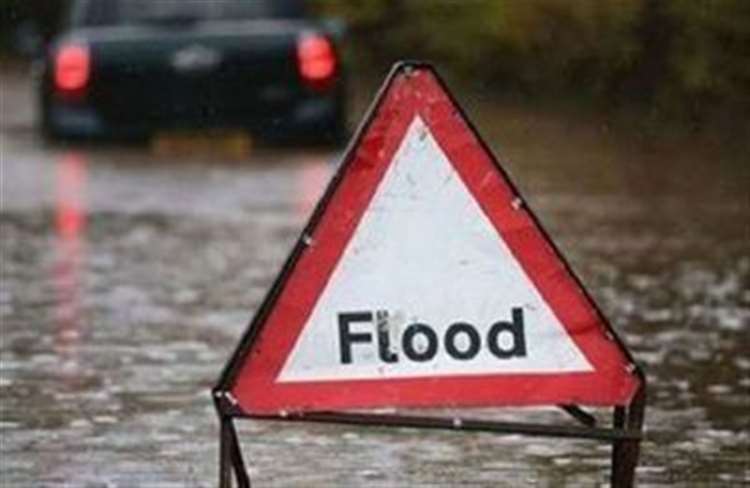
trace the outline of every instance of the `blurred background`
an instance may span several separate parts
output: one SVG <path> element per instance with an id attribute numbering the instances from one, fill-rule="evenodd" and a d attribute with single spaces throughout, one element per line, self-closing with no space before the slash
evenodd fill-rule
<path id="1" fill-rule="evenodd" d="M 353 77 L 369 81 L 373 75 L 382 75 L 395 60 L 408 58 L 432 60 L 444 73 L 488 95 L 517 97 L 550 103 L 564 101 L 630 116 L 629 123 L 658 132 L 665 122 L 691 130 L 712 130 L 733 135 L 747 130 L 747 114 L 750 109 L 750 7 L 744 0 L 716 0 L 700 2 L 645 0 L 615 0 L 595 1 L 535 0 L 524 2 L 493 0 L 439 0 L 426 2 L 409 0 L 363 0 L 357 1 L 311 0 L 308 8 L 319 15 L 343 20 L 350 40 L 345 46 Z M 2 0 L 1 48 L 7 57 L 25 48 L 23 36 L 33 25 L 45 40 L 51 39 L 61 26 L 66 0 Z"/>
<path id="2" fill-rule="evenodd" d="M 69 3 L 61 0 L 0 0 L 0 486 L 49 486 L 215 486 L 218 428 L 209 391 L 335 169 L 345 143 L 393 62 L 407 57 L 432 61 L 572 265 L 648 374 L 647 438 L 637 476 L 641 486 L 741 486 L 750 483 L 750 159 L 750 2 L 743 0 L 680 1 L 676 0 L 359 0 L 277 0 L 286 12 L 247 10 L 248 24 L 207 0 L 181 12 L 179 2 L 133 0 L 132 20 L 148 20 L 147 26 L 111 34 L 108 8 L 89 18 L 88 44 L 71 43 Z M 248 423 L 242 427 L 252 474 L 260 486 L 593 486 L 608 482 L 609 447 L 588 442 L 315 426 Z M 526 421 L 565 422 L 558 412 L 489 410 L 474 415 Z M 88 137 L 88 130 L 142 121 L 137 137 Z M 140 39 L 139 47 L 106 52 L 113 40 Z M 221 25 L 195 18 L 204 7 Z M 210 44 L 214 32 L 226 34 L 227 45 Z M 294 138 L 282 137 L 292 125 L 298 128 Z M 257 59 L 268 61 L 267 68 L 253 70 Z M 151 52 L 168 53 L 155 65 Z M 117 0 L 93 0 L 89 5 L 108 5 Z M 192 49 L 194 38 L 209 48 Z"/>

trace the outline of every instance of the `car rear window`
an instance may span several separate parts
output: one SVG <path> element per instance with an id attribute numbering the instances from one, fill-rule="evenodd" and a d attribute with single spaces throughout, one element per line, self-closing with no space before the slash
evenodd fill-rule
<path id="1" fill-rule="evenodd" d="M 302 0 L 87 0 L 81 9 L 75 23 L 84 26 L 130 25 L 135 24 L 163 23 L 220 20 L 244 20 L 268 18 L 298 18 L 304 16 L 304 8 Z"/>

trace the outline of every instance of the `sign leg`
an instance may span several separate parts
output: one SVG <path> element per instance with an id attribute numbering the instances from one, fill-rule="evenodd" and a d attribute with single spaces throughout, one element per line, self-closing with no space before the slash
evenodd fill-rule
<path id="1" fill-rule="evenodd" d="M 626 487 L 626 484 L 619 484 L 624 480 L 625 474 L 622 472 L 624 468 L 622 464 L 623 456 L 624 441 L 620 440 L 615 440 L 612 445 L 611 476 L 610 484 L 612 488 L 619 487 Z M 626 408 L 621 406 L 614 407 L 613 422 L 613 428 L 618 429 L 622 429 L 625 427 L 626 419 Z"/>
<path id="2" fill-rule="evenodd" d="M 613 442 L 611 488 L 633 488 L 635 480 L 635 472 L 640 452 L 640 440 L 618 440 Z M 626 408 L 620 407 L 615 407 L 613 426 L 618 429 L 625 428 L 632 431 L 642 431 L 645 407 L 645 393 L 642 388 L 636 395 L 631 405 Z"/>
<path id="3" fill-rule="evenodd" d="M 238 488 L 251 488 L 250 479 L 245 466 L 237 434 L 232 421 L 230 417 L 229 422 L 229 434 L 231 462 L 237 482 Z"/>
<path id="4" fill-rule="evenodd" d="M 612 488 L 630 488 L 634 487 L 635 471 L 639 453 L 639 441 L 626 440 L 615 442 L 620 445 L 615 449 L 618 457 L 614 462 L 613 467 L 613 472 Z"/>
<path id="5" fill-rule="evenodd" d="M 231 465 L 230 451 L 231 447 L 231 421 L 229 417 L 224 416 L 220 416 L 220 441 L 219 464 L 219 488 L 232 488 L 231 475 L 232 466 Z"/>

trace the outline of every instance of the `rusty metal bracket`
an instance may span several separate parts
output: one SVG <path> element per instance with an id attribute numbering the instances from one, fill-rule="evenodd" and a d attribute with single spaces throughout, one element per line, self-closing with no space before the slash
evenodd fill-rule
<path id="1" fill-rule="evenodd" d="M 447 418 L 441 417 L 351 413 L 335 412 L 321 412 L 304 414 L 289 414 L 284 417 L 273 415 L 263 416 L 253 415 L 246 418 L 261 420 L 269 420 L 371 426 L 384 426 L 438 430 L 447 430 L 494 433 L 499 434 L 520 434 L 530 436 L 537 436 L 586 439 L 606 441 L 638 441 L 641 433 L 623 429 L 590 428 L 575 426 L 562 426 L 528 423 L 506 422 L 460 418 Z"/>
<path id="2" fill-rule="evenodd" d="M 577 405 L 558 405 L 558 409 L 559 408 L 584 425 L 588 427 L 596 427 L 597 421 L 595 417 Z"/>

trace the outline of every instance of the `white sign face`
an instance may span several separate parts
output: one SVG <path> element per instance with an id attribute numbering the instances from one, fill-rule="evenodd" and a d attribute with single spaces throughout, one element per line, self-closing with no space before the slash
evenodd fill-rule
<path id="1" fill-rule="evenodd" d="M 412 122 L 403 141 L 303 329 L 277 380 L 281 382 L 327 381 L 535 373 L 592 372 L 592 366 L 573 341 L 456 172 L 422 120 L 417 116 Z"/>

